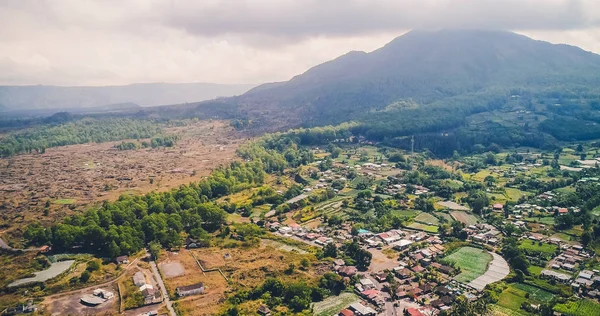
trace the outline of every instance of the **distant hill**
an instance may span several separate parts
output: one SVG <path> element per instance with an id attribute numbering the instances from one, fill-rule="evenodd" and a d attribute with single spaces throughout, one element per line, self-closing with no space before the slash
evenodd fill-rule
<path id="1" fill-rule="evenodd" d="M 260 116 L 270 115 L 280 121 L 284 120 L 291 125 L 320 125 L 340 122 L 361 117 L 366 112 L 380 110 L 395 102 L 410 99 L 422 104 L 462 95 L 500 89 L 507 92 L 511 89 L 544 89 L 557 86 L 570 87 L 597 85 L 600 81 L 600 56 L 572 46 L 551 44 L 506 31 L 452 30 L 435 31 L 412 31 L 395 39 L 383 47 L 370 53 L 351 52 L 333 60 L 316 66 L 286 82 L 258 86 L 247 93 L 233 99 L 246 114 Z"/>
<path id="2" fill-rule="evenodd" d="M 150 83 L 146 84 L 134 84 L 122 86 L 82 87 L 67 87 L 38 85 L 34 86 L 0 86 L 0 111 L 58 109 L 77 109 L 110 107 L 117 110 L 119 104 L 126 106 L 133 104 L 144 106 L 154 106 L 168 104 L 176 104 L 214 99 L 220 97 L 229 97 L 242 94 L 250 89 L 255 85 L 232 85 L 201 83 L 186 83 L 182 84 L 162 83 Z"/>

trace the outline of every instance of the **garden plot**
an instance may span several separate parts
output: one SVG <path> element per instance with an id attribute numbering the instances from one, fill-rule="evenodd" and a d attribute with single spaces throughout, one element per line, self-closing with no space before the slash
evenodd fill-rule
<path id="1" fill-rule="evenodd" d="M 467 225 L 473 225 L 478 223 L 479 221 L 477 217 L 475 215 L 468 213 L 460 211 L 452 211 L 451 214 L 453 218 L 457 221 L 459 221 Z"/>
<path id="2" fill-rule="evenodd" d="M 414 220 L 417 222 L 418 222 L 429 225 L 437 225 L 440 223 L 439 222 L 438 218 L 428 213 L 422 212 L 416 216 Z"/>

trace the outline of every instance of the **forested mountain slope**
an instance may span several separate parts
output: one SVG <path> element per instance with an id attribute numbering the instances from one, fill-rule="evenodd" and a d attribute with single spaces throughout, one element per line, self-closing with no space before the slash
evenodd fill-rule
<path id="1" fill-rule="evenodd" d="M 573 87 L 594 85 L 600 82 L 600 56 L 582 50 L 576 47 L 564 45 L 556 45 L 531 39 L 514 33 L 497 31 L 444 30 L 440 31 L 413 31 L 397 38 L 383 47 L 371 53 L 353 52 L 312 68 L 287 82 L 258 87 L 236 99 L 239 105 L 251 113 L 275 109 L 294 110 L 300 122 L 319 125 L 339 122 L 360 117 L 367 111 L 380 110 L 396 101 L 412 99 L 419 104 L 427 104 L 435 101 L 470 93 L 480 93 L 486 91 L 530 88 L 538 90 L 564 86 Z"/>

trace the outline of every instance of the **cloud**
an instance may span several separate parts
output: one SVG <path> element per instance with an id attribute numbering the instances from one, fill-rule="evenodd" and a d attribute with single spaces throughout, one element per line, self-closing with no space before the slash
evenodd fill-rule
<path id="1" fill-rule="evenodd" d="M 577 45 L 589 50 L 600 52 L 600 9 L 595 0 L 369 0 L 125 0 L 60 0 L 42 0 L 34 1 L 6 0 L 0 3 L 0 84 L 106 85 L 139 82 L 188 82 L 255 83 L 285 80 L 314 66 L 352 50 L 372 51 L 408 30 L 415 28 L 486 28 L 515 30 L 538 39 Z"/>
<path id="2" fill-rule="evenodd" d="M 534 30 L 554 30 L 577 29 L 598 26 L 600 10 L 594 0 L 399 0 L 382 1 L 378 0 L 280 0 L 274 1 L 260 0 L 254 1 L 230 0 L 228 1 L 201 1 L 185 3 L 174 1 L 162 8 L 165 13 L 165 23 L 197 35 L 212 36 L 231 34 L 257 34 L 288 38 L 302 38 L 320 35 L 339 36 L 376 33 L 418 28 L 480 28 Z"/>

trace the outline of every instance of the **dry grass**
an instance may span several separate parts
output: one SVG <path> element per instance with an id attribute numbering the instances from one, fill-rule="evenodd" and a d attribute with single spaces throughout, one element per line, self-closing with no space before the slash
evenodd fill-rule
<path id="1" fill-rule="evenodd" d="M 270 246 L 245 249 L 224 249 L 215 247 L 203 249 L 183 250 L 177 255 L 171 253 L 160 262 L 178 261 L 185 267 L 185 275 L 166 280 L 169 291 L 172 295 L 176 287 L 200 282 L 204 282 L 206 288 L 205 294 L 182 298 L 177 300 L 177 308 L 186 315 L 215 315 L 222 306 L 227 293 L 243 288 L 252 288 L 260 285 L 267 277 L 277 277 L 286 282 L 296 282 L 301 281 L 310 282 L 316 278 L 320 272 L 313 270 L 311 266 L 305 271 L 300 269 L 300 262 L 302 258 L 308 258 L 312 261 L 316 260 L 314 256 L 309 254 L 304 255 L 293 252 L 282 251 Z M 202 273 L 191 254 L 193 253 L 206 270 L 220 268 L 229 280 L 229 284 L 217 271 Z M 291 262 L 295 265 L 294 273 L 289 274 L 285 273 Z M 248 311 L 255 306 L 247 306 Z M 225 254 L 229 254 L 229 258 L 225 259 Z"/>
<path id="2" fill-rule="evenodd" d="M 0 205 L 4 205 L 5 210 L 0 215 L 0 224 L 9 227 L 13 230 L 34 221 L 53 222 L 93 202 L 116 199 L 122 194 L 143 194 L 154 190 L 165 191 L 193 181 L 197 181 L 206 176 L 216 167 L 227 163 L 235 158 L 235 150 L 243 140 L 226 122 L 216 121 L 200 121 L 185 126 L 164 129 L 169 134 L 178 134 L 181 138 L 174 147 L 120 151 L 112 147 L 121 142 L 94 143 L 50 148 L 43 154 L 29 154 L 0 159 L 0 168 L 2 172 L 0 179 Z M 51 202 L 49 216 L 41 216 L 47 199 Z M 11 238 L 11 233 L 4 236 Z"/>

